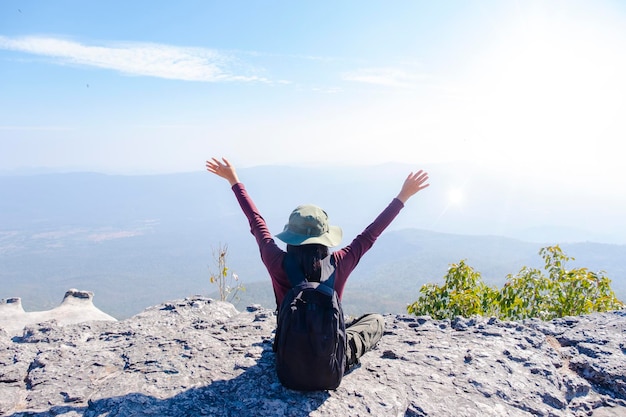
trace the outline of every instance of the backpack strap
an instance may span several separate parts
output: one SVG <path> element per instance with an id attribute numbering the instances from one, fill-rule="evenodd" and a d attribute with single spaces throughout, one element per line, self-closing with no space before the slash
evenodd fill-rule
<path id="1" fill-rule="evenodd" d="M 320 283 L 324 284 L 334 290 L 335 276 L 335 272 L 334 257 L 330 254 L 321 261 L 321 276 Z"/>
<path id="2" fill-rule="evenodd" d="M 297 262 L 294 256 L 290 254 L 286 254 L 283 261 L 283 265 L 288 278 L 292 288 L 296 287 L 303 282 L 307 281 L 305 276 Z"/>

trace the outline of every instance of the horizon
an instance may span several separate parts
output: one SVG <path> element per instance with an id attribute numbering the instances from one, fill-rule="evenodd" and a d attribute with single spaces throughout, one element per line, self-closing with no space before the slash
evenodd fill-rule
<path id="1" fill-rule="evenodd" d="M 594 194 L 594 190 L 571 190 L 553 182 L 528 183 L 524 178 L 504 177 L 482 167 L 452 164 L 434 164 L 427 167 L 431 186 L 410 202 L 389 229 L 414 228 L 452 234 L 482 236 L 502 236 L 529 242 L 557 243 L 592 242 L 611 244 L 626 244 L 626 221 L 623 217 L 626 203 L 620 194 L 609 198 Z M 0 172 L 1 211 L 5 213 L 0 232 L 14 230 L 19 223 L 25 225 L 56 214 L 62 208 L 81 215 L 88 212 L 97 217 L 107 214 L 94 201 L 99 201 L 115 213 L 114 204 L 133 204 L 133 213 L 140 207 L 156 205 L 180 211 L 185 206 L 201 215 L 207 198 L 217 201 L 220 209 L 232 214 L 238 212 L 232 193 L 223 180 L 203 170 L 176 173 L 135 175 L 72 171 L 50 172 L 26 172 L 12 175 Z M 397 192 L 411 165 L 386 163 L 377 165 L 310 167 L 279 165 L 263 165 L 239 169 L 239 176 L 270 224 L 277 230 L 282 228 L 287 213 L 296 205 L 306 201 L 323 206 L 339 224 L 350 225 L 349 233 L 358 233 Z M 60 224 L 49 223 L 46 227 L 65 227 L 59 216 Z M 349 187 L 351 196 L 346 202 L 344 188 Z M 50 188 L 57 190 L 53 196 L 43 191 Z M 31 213 L 31 220 L 18 213 Z M 159 188 L 164 194 L 154 194 Z M 286 194 L 280 190 L 293 190 Z M 354 205 L 361 208 L 354 212 Z"/>

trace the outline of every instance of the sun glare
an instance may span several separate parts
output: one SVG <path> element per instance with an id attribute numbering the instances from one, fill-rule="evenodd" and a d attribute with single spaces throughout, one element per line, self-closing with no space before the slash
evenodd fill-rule
<path id="1" fill-rule="evenodd" d="M 448 191 L 448 201 L 450 205 L 459 205 L 463 202 L 464 198 L 463 191 L 457 188 L 453 188 Z"/>
<path id="2" fill-rule="evenodd" d="M 559 175 L 581 164 L 601 168 L 609 161 L 616 162 L 613 154 L 605 152 L 625 130 L 619 114 L 624 108 L 623 94 L 626 90 L 626 85 L 619 69 L 626 67 L 626 60 L 617 47 L 623 39 L 611 39 L 605 29 L 585 20 L 558 20 L 540 19 L 535 16 L 519 27 L 511 29 L 507 36 L 485 56 L 479 67 L 482 72 L 476 87 L 476 94 L 469 112 L 475 122 L 472 140 L 477 158 L 505 163 L 510 167 L 541 169 Z"/>

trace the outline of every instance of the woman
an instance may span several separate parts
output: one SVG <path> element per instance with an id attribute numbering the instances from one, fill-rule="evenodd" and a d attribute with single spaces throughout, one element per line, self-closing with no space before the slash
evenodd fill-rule
<path id="1" fill-rule="evenodd" d="M 277 246 L 264 220 L 238 177 L 234 167 L 226 158 L 206 160 L 207 171 L 226 179 L 229 183 L 251 227 L 251 232 L 255 237 L 260 250 L 261 258 L 269 273 L 272 281 L 277 307 L 281 305 L 283 299 L 291 286 L 283 265 L 284 259 L 287 253 L 294 255 L 308 280 L 319 281 L 322 267 L 321 262 L 329 253 L 329 248 L 338 246 L 343 235 L 340 227 L 328 225 L 328 216 L 321 208 L 311 205 L 299 206 L 292 212 L 284 231 L 275 236 L 287 244 L 287 252 Z M 335 289 L 340 299 L 349 276 L 367 250 L 371 248 L 377 238 L 398 214 L 410 197 L 429 186 L 427 173 L 421 170 L 416 173 L 410 173 L 405 180 L 399 193 L 375 220 L 347 246 L 332 253 L 335 269 Z M 384 319 L 380 314 L 366 314 L 345 328 L 348 344 L 346 352 L 348 368 L 357 364 L 360 357 L 375 346 L 383 335 Z"/>

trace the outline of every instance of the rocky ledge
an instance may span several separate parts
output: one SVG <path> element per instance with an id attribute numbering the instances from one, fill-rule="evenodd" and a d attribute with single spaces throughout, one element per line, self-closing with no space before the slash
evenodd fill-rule
<path id="1" fill-rule="evenodd" d="M 284 389 L 277 380 L 271 346 L 276 319 L 273 312 L 253 305 L 240 313 L 230 304 L 199 297 L 160 304 L 124 321 L 94 321 L 60 326 L 56 321 L 29 325 L 17 336 L 0 331 L 0 416 L 264 416 L 518 416 L 626 416 L 626 310 L 551 321 L 502 322 L 494 319 L 479 318 L 436 321 L 426 317 L 386 316 L 386 333 L 377 348 L 362 358 L 361 365 L 346 376 L 337 391 L 304 393 Z"/>

